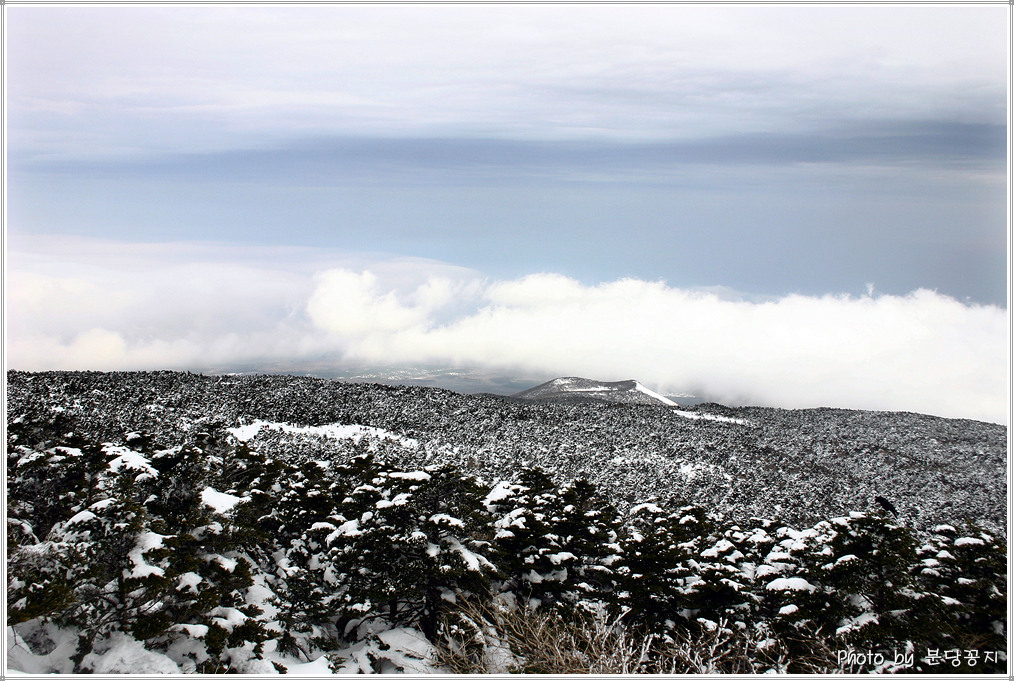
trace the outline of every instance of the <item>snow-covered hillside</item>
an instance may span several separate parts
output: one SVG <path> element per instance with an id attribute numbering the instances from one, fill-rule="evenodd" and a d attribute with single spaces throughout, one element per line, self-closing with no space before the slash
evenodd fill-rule
<path id="1" fill-rule="evenodd" d="M 8 372 L 9 420 L 21 420 L 33 429 L 88 434 L 102 441 L 116 441 L 132 431 L 149 433 L 167 445 L 185 441 L 204 429 L 230 429 L 249 445 L 277 455 L 294 452 L 313 460 L 349 454 L 366 448 L 391 461 L 412 465 L 452 462 L 490 478 L 509 477 L 534 464 L 565 478 L 585 477 L 615 494 L 617 502 L 655 497 L 705 504 L 732 515 L 778 516 L 801 523 L 878 507 L 873 498 L 885 495 L 908 522 L 920 528 L 970 518 L 1003 532 L 1006 527 L 1006 428 L 999 425 L 915 414 L 824 409 L 729 408 L 714 404 L 678 408 L 659 403 L 628 381 L 622 392 L 642 397 L 648 403 L 630 404 L 592 400 L 574 402 L 459 394 L 439 389 L 352 383 L 296 376 L 209 376 L 169 372 L 123 373 L 70 372 L 38 373 Z M 610 384 L 574 379 L 572 395 L 591 393 Z"/>
<path id="2" fill-rule="evenodd" d="M 957 660 L 962 671 L 1000 673 L 1006 670 L 1005 428 L 908 414 L 725 408 L 595 402 L 560 404 L 280 376 L 208 377 L 167 372 L 118 374 L 9 372 L 7 433 L 8 671 L 32 673 L 218 673 L 491 672 L 600 673 L 940 671 L 930 650 L 977 650 L 977 657 Z M 836 649 L 914 651 L 908 661 L 841 661 Z M 872 501 L 889 496 L 897 517 Z"/>

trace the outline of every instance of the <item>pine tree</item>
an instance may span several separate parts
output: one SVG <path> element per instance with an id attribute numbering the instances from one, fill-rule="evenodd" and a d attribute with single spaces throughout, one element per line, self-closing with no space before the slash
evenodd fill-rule
<path id="1" fill-rule="evenodd" d="M 781 661 L 774 660 L 782 671 L 789 673 L 805 672 L 814 639 L 834 641 L 834 633 L 825 631 L 828 610 L 832 608 L 832 597 L 818 575 L 809 569 L 812 557 L 818 554 L 823 560 L 831 555 L 829 525 L 825 523 L 802 531 L 786 526 L 777 527 L 772 521 L 763 520 L 747 538 L 748 558 L 752 563 L 751 590 L 755 605 L 752 627 L 756 635 L 764 641 L 765 647 L 759 649 L 786 657 Z"/>
<path id="2" fill-rule="evenodd" d="M 165 590 L 157 617 L 150 617 L 133 633 L 137 639 L 149 641 L 151 646 L 168 652 L 185 668 L 213 672 L 221 666 L 230 649 L 250 648 L 254 657 L 259 656 L 268 634 L 259 618 L 260 608 L 246 602 L 245 590 L 252 585 L 254 565 L 244 554 L 239 532 L 230 515 L 217 514 L 204 500 L 204 492 L 213 485 L 221 486 L 219 462 L 224 446 L 203 436 L 200 441 L 217 453 L 210 455 L 202 448 L 193 444 L 152 452 L 149 462 L 156 475 L 148 484 L 145 508 L 151 528 L 163 537 L 161 544 L 165 556 L 159 565 Z"/>
<path id="3" fill-rule="evenodd" d="M 688 561 L 693 573 L 685 580 L 687 585 L 683 591 L 683 596 L 689 610 L 693 612 L 696 621 L 706 629 L 713 630 L 717 627 L 734 626 L 738 629 L 744 629 L 753 605 L 738 563 L 746 556 L 726 535 L 716 533 L 703 542 L 704 548 L 693 553 Z"/>
<path id="4" fill-rule="evenodd" d="M 589 602 L 606 604 L 612 599 L 615 587 L 614 565 L 619 561 L 621 549 L 618 543 L 621 516 L 605 495 L 601 494 L 597 487 L 585 479 L 578 479 L 563 487 L 558 497 L 560 506 L 559 513 L 551 518 L 561 549 L 560 556 L 575 556 L 571 560 L 569 580 L 570 586 L 564 596 L 569 603 Z M 566 560 L 561 560 L 561 565 L 567 565 Z"/>
<path id="5" fill-rule="evenodd" d="M 81 632 L 77 651 L 73 659 L 78 670 L 85 655 L 89 653 L 97 640 L 119 631 L 142 638 L 169 625 L 163 609 L 165 594 L 168 586 L 164 566 L 167 553 L 164 546 L 166 536 L 152 530 L 150 515 L 137 500 L 136 484 L 129 474 L 112 481 L 108 495 L 53 528 L 46 543 L 61 547 L 47 556 L 59 561 L 56 567 L 65 573 L 64 586 L 70 589 L 70 597 L 59 610 L 46 613 L 47 617 L 61 624 L 78 627 Z"/>
<path id="6" fill-rule="evenodd" d="M 41 451 L 22 446 L 9 447 L 7 471 L 8 517 L 17 519 L 26 525 L 37 538 L 45 537 L 57 522 L 64 521 L 102 498 L 100 479 L 107 466 L 107 457 L 101 446 L 71 433 L 68 437 L 61 437 L 59 445 Z"/>
<path id="7" fill-rule="evenodd" d="M 494 560 L 499 568 L 502 581 L 500 590 L 515 594 L 526 603 L 541 604 L 558 602 L 562 591 L 558 578 L 562 572 L 546 556 L 559 553 L 559 545 L 553 534 L 551 522 L 552 510 L 557 501 L 556 485 L 546 472 L 536 467 L 523 469 L 518 485 L 512 489 L 512 493 L 496 505 L 497 518 L 491 523 L 495 533 L 493 537 Z"/>
<path id="8" fill-rule="evenodd" d="M 616 566 L 617 582 L 616 605 L 624 617 L 624 621 L 654 633 L 660 633 L 675 629 L 682 619 L 679 614 L 685 608 L 681 587 L 688 573 L 686 562 L 688 555 L 680 545 L 687 539 L 684 527 L 678 523 L 683 514 L 673 515 L 653 503 L 644 503 L 631 507 L 621 540 L 621 558 Z"/>

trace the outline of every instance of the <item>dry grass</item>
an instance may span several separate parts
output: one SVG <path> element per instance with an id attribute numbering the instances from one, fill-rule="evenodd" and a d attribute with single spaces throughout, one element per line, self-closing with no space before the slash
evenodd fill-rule
<path id="1" fill-rule="evenodd" d="M 509 609 L 468 603 L 445 620 L 445 641 L 439 646 L 437 663 L 457 673 L 611 674 L 640 673 L 648 660 L 653 638 L 637 640 L 627 634 L 618 621 L 588 613 L 576 613 L 569 619 L 554 611 L 537 611 L 523 608 Z"/>
<path id="2" fill-rule="evenodd" d="M 565 617 L 557 612 L 516 608 L 512 609 L 468 603 L 444 620 L 444 640 L 437 647 L 436 665 L 460 674 L 517 673 L 555 674 L 757 674 L 771 671 L 795 673 L 840 673 L 835 652 L 818 637 L 801 638 L 790 642 L 776 637 L 760 638 L 750 631 L 735 631 L 721 626 L 696 635 L 686 632 L 668 636 L 644 635 L 625 626 L 620 618 L 610 618 L 601 613 L 578 613 Z"/>

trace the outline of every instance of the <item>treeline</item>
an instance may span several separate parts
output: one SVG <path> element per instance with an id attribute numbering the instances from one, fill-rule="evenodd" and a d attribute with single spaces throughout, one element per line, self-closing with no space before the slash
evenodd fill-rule
<path id="1" fill-rule="evenodd" d="M 622 672 L 695 671 L 681 656 L 681 643 L 709 641 L 714 671 L 876 671 L 1005 673 L 1006 669 L 1006 546 L 1004 539 L 972 526 L 916 533 L 883 513 L 855 513 L 798 530 L 771 519 L 727 519 L 702 507 L 635 504 L 622 514 L 585 479 L 561 484 L 539 469 L 524 470 L 516 481 L 488 483 L 448 465 L 406 470 L 381 461 L 366 448 L 346 461 L 289 461 L 252 450 L 221 432 L 199 434 L 183 445 L 164 448 L 143 434 L 131 433 L 122 445 L 102 444 L 69 434 L 39 447 L 18 439 L 32 424 L 8 424 L 8 624 L 23 629 L 46 624 L 77 632 L 73 672 L 90 672 L 104 645 L 115 636 L 128 635 L 190 672 L 263 670 L 268 661 L 283 672 L 282 658 L 307 662 L 327 655 L 336 671 L 353 659 L 377 672 L 394 669 L 379 641 L 385 631 L 405 627 L 418 630 L 432 646 L 434 663 L 461 671 L 559 671 L 511 635 L 521 620 L 577 650 L 585 639 L 560 627 L 595 630 L 641 643 Z M 584 649 L 571 652 L 588 671 L 599 669 Z M 884 660 L 839 654 L 884 651 Z M 910 660 L 891 666 L 897 652 L 912 654 Z M 955 664 L 942 651 L 961 651 Z"/>

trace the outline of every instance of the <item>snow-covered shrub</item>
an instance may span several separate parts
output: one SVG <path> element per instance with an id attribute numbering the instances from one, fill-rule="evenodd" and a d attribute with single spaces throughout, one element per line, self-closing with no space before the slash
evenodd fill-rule
<path id="1" fill-rule="evenodd" d="M 695 574 L 688 561 L 693 555 L 694 549 L 714 527 L 700 508 L 683 507 L 671 512 L 654 503 L 641 503 L 630 508 L 620 542 L 621 552 L 615 567 L 617 578 L 615 605 L 618 611 L 624 613 L 624 622 L 635 624 L 653 632 L 669 631 L 676 627 L 688 626 L 688 619 L 684 616 L 691 607 L 686 590 L 688 578 Z"/>
<path id="2" fill-rule="evenodd" d="M 246 620 L 258 613 L 244 603 L 240 592 L 251 583 L 251 564 L 240 556 L 228 557 L 232 551 L 230 521 L 214 513 L 202 500 L 199 490 L 208 476 L 202 450 L 190 446 L 145 454 L 120 445 L 89 446 L 61 450 L 72 452 L 68 468 L 83 475 L 53 476 L 66 483 L 55 491 L 59 497 L 72 502 L 48 532 L 44 541 L 19 547 L 11 561 L 9 622 L 14 623 L 36 618 L 79 630 L 77 649 L 72 659 L 78 671 L 95 670 L 93 650 L 111 647 L 116 636 L 127 635 L 158 650 L 179 649 L 177 642 L 199 630 L 200 647 L 217 656 L 228 647 L 241 647 L 264 639 L 261 625 L 253 621 L 220 625 L 214 614 L 223 607 L 241 609 Z M 96 460 L 101 455 L 102 466 L 80 464 L 80 459 Z M 58 472 L 67 457 L 49 461 Z"/>
<path id="3" fill-rule="evenodd" d="M 912 637 L 927 649 L 1004 651 L 1007 643 L 1007 591 L 1006 564 L 1007 546 L 1005 540 L 972 524 L 966 524 L 959 532 L 953 525 L 937 525 L 917 550 L 918 560 L 911 567 L 920 598 L 913 619 Z M 972 666 L 968 658 L 962 657 L 957 671 L 976 673 L 1001 673 L 1006 671 L 1005 660 L 980 658 Z M 933 667 L 923 664 L 922 671 L 933 671 Z M 956 668 L 950 664 L 948 672 Z"/>
<path id="4" fill-rule="evenodd" d="M 917 608 L 917 595 L 909 568 L 915 561 L 915 542 L 912 532 L 881 511 L 871 514 L 854 512 L 846 517 L 835 518 L 817 528 L 821 536 L 811 538 L 803 555 L 804 569 L 800 575 L 819 588 L 826 600 L 815 614 L 818 627 L 852 645 L 883 644 L 908 640 L 911 632 L 911 618 Z"/>
<path id="5" fill-rule="evenodd" d="M 484 593 L 496 568 L 487 557 L 490 545 L 479 537 L 489 522 L 483 502 L 487 492 L 476 480 L 448 466 L 434 467 L 425 470 L 403 471 L 374 466 L 369 461 L 360 464 L 372 477 L 362 480 L 341 503 L 340 514 L 332 518 L 333 530 L 327 535 L 328 559 L 340 576 L 339 597 L 343 633 L 351 634 L 362 621 L 381 616 L 393 626 L 417 626 L 430 638 L 436 633 L 440 614 L 450 608 L 461 594 Z"/>
<path id="6" fill-rule="evenodd" d="M 578 480 L 558 487 L 544 471 L 534 468 L 523 472 L 517 490 L 498 504 L 493 537 L 494 557 L 502 577 L 501 590 L 510 592 L 534 606 L 542 605 L 569 609 L 582 602 L 605 602 L 614 590 L 613 566 L 620 550 L 618 543 L 619 515 L 610 503 L 602 497 L 596 487 L 585 480 Z"/>

